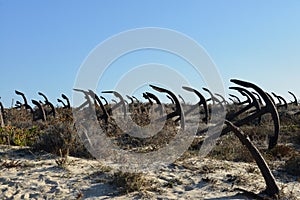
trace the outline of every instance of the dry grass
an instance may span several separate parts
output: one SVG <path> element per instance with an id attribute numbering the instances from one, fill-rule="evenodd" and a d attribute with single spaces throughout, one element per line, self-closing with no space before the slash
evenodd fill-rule
<path id="1" fill-rule="evenodd" d="M 67 153 L 66 151 L 64 155 L 60 149 L 60 157 L 57 159 L 55 161 L 58 166 L 62 168 L 66 168 L 69 163 L 68 158 L 69 154 L 69 150 L 67 150 Z"/>
<path id="2" fill-rule="evenodd" d="M 210 157 L 215 159 L 232 161 L 239 162 L 252 162 L 254 161 L 249 151 L 244 147 L 236 136 L 232 134 L 229 134 L 224 136 L 219 140 L 217 144 L 208 155 Z"/>
<path id="3" fill-rule="evenodd" d="M 295 155 L 297 156 L 292 157 L 285 162 L 285 169 L 289 174 L 294 175 L 300 177 L 300 155 Z"/>
<path id="4" fill-rule="evenodd" d="M 42 134 L 40 134 L 38 138 L 34 143 L 32 146 L 35 150 L 43 150 L 57 155 L 61 155 L 60 154 L 61 151 L 64 156 L 68 152 L 71 156 L 90 158 L 92 157 L 81 142 L 77 135 L 76 130 L 75 130 L 73 125 L 67 122 L 60 122 L 57 124 L 48 126 L 48 128 L 44 130 Z"/>
<path id="5" fill-rule="evenodd" d="M 9 168 L 7 169 L 12 168 L 20 167 L 22 164 L 23 163 L 19 160 L 13 160 L 9 161 L 3 161 L 0 166 L 2 168 Z"/>
<path id="6" fill-rule="evenodd" d="M 286 160 L 297 155 L 298 153 L 292 146 L 283 144 L 279 144 L 271 150 L 267 152 L 271 157 L 269 157 L 269 159 L 276 160 Z"/>
<path id="7" fill-rule="evenodd" d="M 156 190 L 155 184 L 154 181 L 148 178 L 143 174 L 142 173 L 138 173 L 126 172 L 118 171 L 113 174 L 112 179 L 109 183 L 117 187 L 118 191 L 121 193 L 127 193 L 134 192 L 138 191 L 139 192 L 147 190 L 148 191 L 152 190 Z"/>

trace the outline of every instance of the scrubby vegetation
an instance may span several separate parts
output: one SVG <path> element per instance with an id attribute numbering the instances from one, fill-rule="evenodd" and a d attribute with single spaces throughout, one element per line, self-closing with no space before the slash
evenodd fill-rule
<path id="1" fill-rule="evenodd" d="M 57 161 L 57 165 L 64 167 L 67 162 L 67 156 L 72 156 L 92 159 L 93 157 L 87 150 L 78 136 L 72 115 L 71 109 L 56 108 L 57 116 L 55 117 L 48 116 L 47 121 L 33 121 L 27 110 L 11 108 L 5 110 L 5 126 L 0 128 L 0 144 L 5 145 L 30 146 L 33 150 L 38 151 L 43 150 L 61 157 Z M 279 161 L 284 164 L 280 165 L 280 172 L 289 175 L 300 177 L 300 115 L 289 114 L 290 110 L 279 110 L 281 122 L 281 126 L 279 138 L 279 144 L 274 148 L 268 151 L 267 146 L 268 135 L 273 132 L 272 122 L 269 116 L 263 117 L 260 125 L 255 122 L 242 126 L 243 130 L 256 145 L 272 168 L 272 161 Z M 109 121 L 106 125 L 98 116 L 100 126 L 119 148 L 126 150 L 131 150 L 142 153 L 156 150 L 167 144 L 176 134 L 178 129 L 179 123 L 172 120 L 168 120 L 161 131 L 152 137 L 146 138 L 138 138 L 132 137 L 129 133 L 125 133 L 119 128 L 114 120 Z M 243 146 L 235 135 L 229 133 L 218 139 L 217 144 L 209 154 L 208 157 L 215 159 L 239 162 L 254 162 L 254 161 L 248 150 Z M 118 171 L 113 173 L 111 183 L 117 187 L 121 193 L 128 193 L 134 191 L 153 190 L 153 181 L 149 180 L 141 173 L 130 173 Z M 201 146 L 202 139 L 196 138 L 191 147 L 179 160 L 183 160 L 188 157 L 197 156 L 197 152 Z M 140 125 L 144 126 L 150 123 L 146 114 L 140 115 L 137 110 L 132 110 L 132 117 L 133 121 Z M 14 167 L 19 165 L 19 163 L 2 163 L 2 166 L 9 167 Z M 147 109 L 147 105 L 143 105 L 143 109 Z M 102 116 L 101 111 L 97 115 Z M 230 109 L 235 109 L 233 105 Z M 297 108 L 293 107 L 291 109 L 295 110 Z M 278 170 L 274 166 L 273 170 Z M 169 186 L 173 185 L 170 182 Z"/>

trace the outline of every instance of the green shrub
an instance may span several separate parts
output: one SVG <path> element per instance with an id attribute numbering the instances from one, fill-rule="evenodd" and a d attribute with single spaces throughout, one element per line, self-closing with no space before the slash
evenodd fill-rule
<path id="1" fill-rule="evenodd" d="M 0 128 L 0 144 L 10 145 L 23 146 L 31 146 L 37 139 L 40 133 L 40 131 L 38 127 L 34 125 L 32 127 L 28 128 L 20 128 L 13 126 L 8 125 Z"/>

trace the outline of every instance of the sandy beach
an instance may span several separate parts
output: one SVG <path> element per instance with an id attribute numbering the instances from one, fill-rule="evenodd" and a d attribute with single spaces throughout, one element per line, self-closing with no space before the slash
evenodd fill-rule
<path id="1" fill-rule="evenodd" d="M 156 172 L 149 172 L 143 175 L 153 183 L 152 188 L 134 192 L 125 193 L 121 191 L 119 187 L 112 183 L 112 178 L 115 170 L 103 165 L 100 161 L 72 157 L 68 157 L 65 166 L 59 166 L 57 162 L 61 158 L 45 152 L 32 152 L 29 147 L 22 147 L 8 146 L 0 145 L 0 167 L 1 165 L 0 181 L 1 199 L 208 199 L 212 200 L 225 199 L 253 199 L 250 195 L 242 194 L 239 189 L 243 189 L 257 193 L 265 189 L 265 183 L 255 163 L 231 162 L 204 158 L 200 160 L 195 157 L 184 159 L 177 161 L 173 164 L 163 168 Z M 278 184 L 287 197 L 290 193 L 294 198 L 300 195 L 300 185 L 299 178 L 284 174 L 279 174 L 280 169 L 274 172 Z M 271 166 L 280 165 L 280 162 L 271 164 Z"/>

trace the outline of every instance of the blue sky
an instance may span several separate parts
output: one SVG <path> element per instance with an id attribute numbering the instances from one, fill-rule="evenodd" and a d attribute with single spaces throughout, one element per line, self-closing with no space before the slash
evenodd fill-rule
<path id="1" fill-rule="evenodd" d="M 76 76 L 81 65 L 90 52 L 100 43 L 111 36 L 130 29 L 148 27 L 161 27 L 175 30 L 189 36 L 203 46 L 217 66 L 226 88 L 230 85 L 229 78 L 238 78 L 256 83 L 266 90 L 271 91 L 291 99 L 287 91 L 293 91 L 300 98 L 300 25 L 300 1 L 239 1 L 235 0 L 185 1 L 103 1 L 66 1 L 0 0 L 0 92 L 1 100 L 7 108 L 11 105 L 12 98 L 19 101 L 19 97 L 14 94 L 14 90 L 17 89 L 26 93 L 29 99 L 40 99 L 36 92 L 41 91 L 48 95 L 54 103 L 61 93 L 71 96 L 72 90 Z M 195 85 L 196 88 L 201 89 L 199 85 Z"/>

